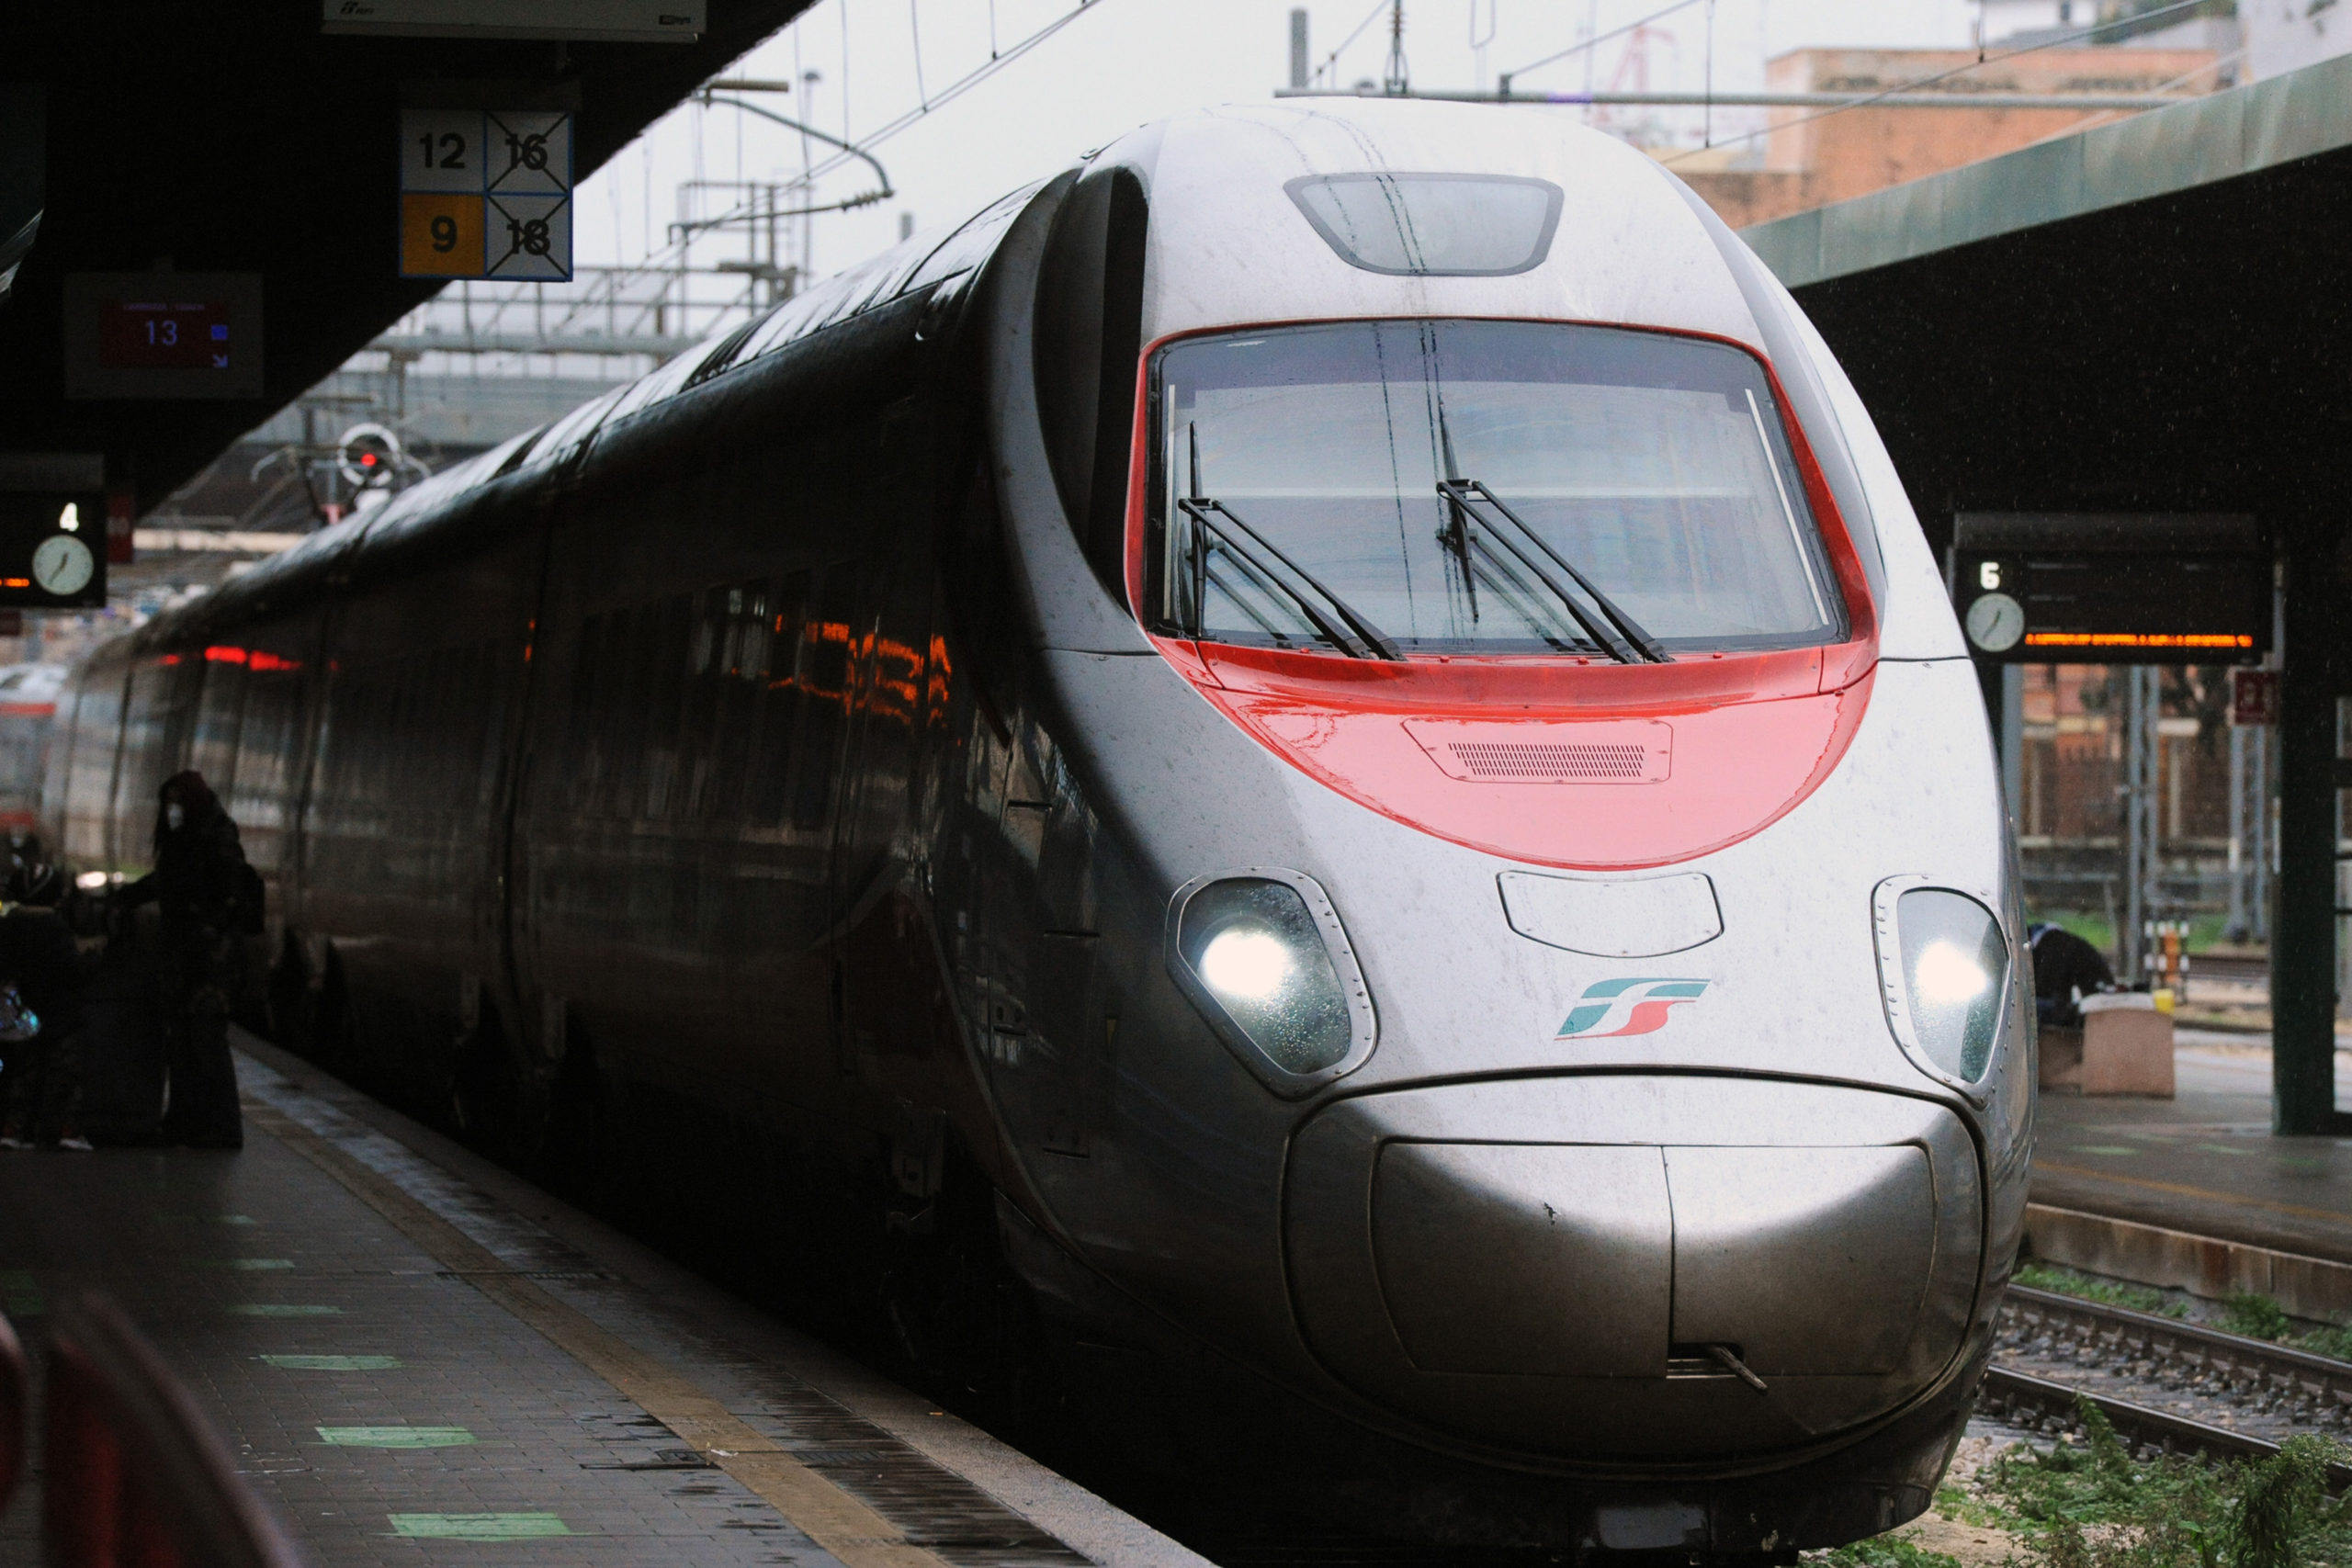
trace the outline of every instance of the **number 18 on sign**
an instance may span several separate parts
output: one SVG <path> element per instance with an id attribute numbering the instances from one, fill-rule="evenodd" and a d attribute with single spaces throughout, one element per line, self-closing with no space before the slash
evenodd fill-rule
<path id="1" fill-rule="evenodd" d="M 406 276 L 569 280 L 572 271 L 571 116 L 559 111 L 409 108 L 402 112 L 401 140 L 401 275 Z"/>

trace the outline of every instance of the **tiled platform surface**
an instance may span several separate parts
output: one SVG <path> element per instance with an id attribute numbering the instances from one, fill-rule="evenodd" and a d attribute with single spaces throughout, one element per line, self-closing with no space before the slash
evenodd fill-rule
<path id="1" fill-rule="evenodd" d="M 37 1348 L 45 1303 L 79 1285 L 102 1288 L 127 1308 L 213 1417 L 248 1475 L 316 1564 L 806 1564 L 809 1568 L 1205 1568 L 1201 1559 L 990 1438 L 758 1314 L 515 1179 L 252 1041 L 239 1070 L 250 1110 L 243 1153 L 130 1150 L 0 1155 L 0 1301 Z M 37 1562 L 37 1473 L 0 1525 L 0 1565 Z M 715 1464 L 674 1427 L 741 1432 L 765 1471 L 731 1457 Z M 665 1426 L 645 1405 L 700 1415 Z"/>
<path id="2" fill-rule="evenodd" d="M 2177 1099 L 2042 1097 L 2031 1197 L 2033 1201 L 2352 1265 L 2352 1138 L 2274 1136 L 2270 1131 L 2270 1058 L 2266 1037 L 2181 1030 L 2176 1053 Z M 2336 1100 L 2352 1110 L 2352 1053 L 2338 1050 Z"/>

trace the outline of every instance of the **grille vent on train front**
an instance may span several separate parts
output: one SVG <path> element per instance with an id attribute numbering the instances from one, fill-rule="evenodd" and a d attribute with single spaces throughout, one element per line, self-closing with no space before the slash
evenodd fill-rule
<path id="1" fill-rule="evenodd" d="M 1447 748 L 1474 779 L 1638 781 L 1644 776 L 1648 758 L 1643 746 L 1543 743 L 1526 744 L 1453 742 Z"/>
<path id="2" fill-rule="evenodd" d="M 1657 721 L 1521 722 L 1406 720 L 1407 733 L 1447 775 L 1465 782 L 1573 784 L 1624 784 L 1663 782 L 1669 774 L 1671 757 L 1671 726 Z"/>

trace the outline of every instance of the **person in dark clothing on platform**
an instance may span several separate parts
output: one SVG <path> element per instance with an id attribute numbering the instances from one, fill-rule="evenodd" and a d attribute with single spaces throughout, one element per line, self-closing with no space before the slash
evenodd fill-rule
<path id="1" fill-rule="evenodd" d="M 28 837 L 17 846 L 5 885 L 0 886 L 0 981 L 13 984 L 40 1022 L 36 1037 L 8 1050 L 16 1059 L 5 1124 L 0 1126 L 0 1148 L 51 1146 L 86 1152 L 93 1146 L 80 1131 L 78 1117 L 82 1088 L 80 1035 L 85 973 L 78 947 L 58 909 L 65 886 L 62 874 L 48 860 L 38 838 Z"/>
<path id="2" fill-rule="evenodd" d="M 119 891 L 115 903 L 125 909 L 153 901 L 162 908 L 162 944 L 157 974 L 169 1027 L 166 1050 L 168 1105 L 161 1130 L 165 1141 L 198 1147 L 239 1148 L 243 1143 L 241 1112 L 226 1029 L 242 977 L 243 938 L 261 914 L 253 905 L 255 881 L 243 857 L 236 828 L 199 773 L 187 770 L 172 776 L 161 786 L 153 872 Z"/>
<path id="3" fill-rule="evenodd" d="M 2104 955 L 2091 942 L 2051 922 L 2030 924 L 2028 933 L 2033 972 L 2038 1021 L 2068 1029 L 2082 1026 L 2081 998 L 2115 988 L 2114 975 Z"/>

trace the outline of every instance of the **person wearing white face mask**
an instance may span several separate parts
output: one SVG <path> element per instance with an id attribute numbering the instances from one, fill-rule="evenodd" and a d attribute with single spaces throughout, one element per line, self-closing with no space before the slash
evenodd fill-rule
<path id="1" fill-rule="evenodd" d="M 123 909 L 153 901 L 162 907 L 163 945 L 157 976 L 171 1030 L 166 1043 L 168 1105 L 161 1125 L 164 1141 L 205 1148 L 242 1147 L 242 1118 L 225 1029 L 241 981 L 244 936 L 261 924 L 260 885 L 243 855 L 237 829 L 199 773 L 185 771 L 166 780 L 160 791 L 153 872 L 121 889 L 114 902 Z"/>

